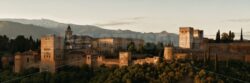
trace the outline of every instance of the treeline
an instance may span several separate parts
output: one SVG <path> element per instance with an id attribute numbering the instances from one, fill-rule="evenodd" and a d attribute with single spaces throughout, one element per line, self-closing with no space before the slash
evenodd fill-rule
<path id="1" fill-rule="evenodd" d="M 195 62 L 194 66 L 201 68 L 204 68 L 201 71 L 200 75 L 194 78 L 198 80 L 201 79 L 205 79 L 203 78 L 205 77 L 209 79 L 212 79 L 207 77 L 211 76 L 212 72 L 215 73 L 217 73 L 217 78 L 219 78 L 223 80 L 227 83 L 239 83 L 250 82 L 250 70 L 249 72 L 250 67 L 250 63 L 248 63 L 240 61 L 234 60 L 220 61 L 216 62 L 211 60 L 212 61 L 205 61 L 207 62 L 201 61 L 199 61 Z M 202 72 L 205 72 L 208 74 L 202 74 Z M 208 71 L 204 71 L 204 69 L 207 70 Z M 219 77 L 218 75 L 219 73 Z M 203 80 L 199 80 L 201 81 Z"/>
<path id="2" fill-rule="evenodd" d="M 156 43 L 146 43 L 145 45 L 141 45 L 141 48 L 140 46 L 137 50 L 135 45 L 134 42 L 132 42 L 128 44 L 127 49 L 129 51 L 136 54 L 148 54 L 156 56 L 163 56 L 164 46 L 164 44 L 159 42 L 160 43 L 154 44 Z"/>
<path id="3" fill-rule="evenodd" d="M 169 63 L 163 62 L 159 63 L 156 65 L 151 64 L 137 65 L 133 65 L 126 67 L 119 68 L 114 66 L 115 67 L 110 68 L 103 66 L 102 66 L 95 68 L 89 67 L 88 65 L 84 65 L 81 67 L 63 66 L 57 73 L 53 74 L 52 74 L 48 72 L 36 73 L 40 71 L 35 69 L 31 69 L 27 70 L 21 74 L 15 74 L 8 71 L 5 71 L 1 72 L 0 78 L 1 78 L 0 82 L 5 82 L 10 80 L 10 83 L 194 83 L 215 83 L 219 82 L 223 83 L 224 82 L 220 79 L 216 78 L 215 74 L 205 72 L 204 70 L 195 70 L 192 64 L 188 62 L 181 62 L 176 61 Z M 11 80 L 23 76 L 27 77 L 14 80 Z M 27 76 L 25 75 L 30 75 L 32 76 Z"/>
<path id="4" fill-rule="evenodd" d="M 226 32 L 221 33 L 219 29 L 218 32 L 216 34 L 215 41 L 214 39 L 210 39 L 209 42 L 212 43 L 229 43 L 234 42 L 235 34 L 235 33 L 230 30 L 227 34 Z M 242 41 L 240 42 L 244 41 L 243 36 L 243 32 L 241 28 L 241 32 L 239 41 Z"/>
<path id="5" fill-rule="evenodd" d="M 0 55 L 2 55 L 6 53 L 15 54 L 13 53 L 19 52 L 23 52 L 29 50 L 35 50 L 39 49 L 40 45 L 40 40 L 36 39 L 36 40 L 31 37 L 33 36 L 31 36 L 28 38 L 27 38 L 22 35 L 17 36 L 15 39 L 8 38 L 6 35 L 0 35 L 0 49 L 1 53 L 0 51 L 1 54 Z"/>

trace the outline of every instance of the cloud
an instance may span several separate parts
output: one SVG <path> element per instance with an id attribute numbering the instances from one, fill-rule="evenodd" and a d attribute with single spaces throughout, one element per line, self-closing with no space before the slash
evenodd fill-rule
<path id="1" fill-rule="evenodd" d="M 144 17 L 131 17 L 133 18 L 129 18 L 119 19 L 107 22 L 101 23 L 97 23 L 94 25 L 103 26 L 114 26 L 127 25 L 134 24 L 139 20 L 146 18 Z"/>
<path id="2" fill-rule="evenodd" d="M 230 19 L 226 21 L 233 22 L 250 22 L 250 18 L 245 18 L 247 19 Z"/>
<path id="3" fill-rule="evenodd" d="M 135 17 L 131 18 L 128 18 L 128 20 L 139 20 L 147 18 L 145 17 Z"/>
<path id="4" fill-rule="evenodd" d="M 132 22 L 122 21 L 110 21 L 112 22 L 102 23 L 98 23 L 94 25 L 103 26 L 116 26 L 123 25 L 127 25 L 135 23 L 136 22 Z"/>

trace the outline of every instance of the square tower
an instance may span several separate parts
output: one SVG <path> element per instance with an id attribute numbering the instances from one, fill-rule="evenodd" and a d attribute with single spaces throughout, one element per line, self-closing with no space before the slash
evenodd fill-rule
<path id="1" fill-rule="evenodd" d="M 131 62 L 131 53 L 129 52 L 120 52 L 119 55 L 119 59 L 120 67 L 124 66 L 128 66 Z"/>
<path id="2" fill-rule="evenodd" d="M 41 59 L 40 72 L 47 71 L 54 73 L 56 72 L 57 67 L 58 67 L 63 64 L 63 53 L 64 47 L 63 49 L 64 45 L 63 39 L 64 38 L 53 35 L 46 35 L 48 36 L 43 36 L 41 39 Z"/>
<path id="3" fill-rule="evenodd" d="M 194 40 L 193 44 L 193 48 L 196 49 L 201 49 L 201 45 L 203 41 L 203 30 L 195 29 L 193 34 L 194 38 L 193 42 Z"/>
<path id="4" fill-rule="evenodd" d="M 164 47 L 164 60 L 167 61 L 173 61 L 174 57 L 173 54 L 174 56 L 173 51 L 173 47 L 169 46 L 168 47 Z"/>
<path id="5" fill-rule="evenodd" d="M 193 48 L 193 27 L 180 27 L 179 32 L 179 47 L 182 48 L 187 48 L 188 49 Z"/>

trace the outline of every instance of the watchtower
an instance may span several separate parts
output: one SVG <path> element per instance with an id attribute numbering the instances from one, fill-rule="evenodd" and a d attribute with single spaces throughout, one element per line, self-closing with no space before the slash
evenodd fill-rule
<path id="1" fill-rule="evenodd" d="M 41 72 L 45 71 L 49 71 L 50 72 L 55 73 L 57 68 L 63 64 L 63 49 L 64 45 L 63 38 L 61 37 L 59 37 L 55 35 L 46 35 L 41 38 L 41 61 L 40 70 Z"/>
<path id="2" fill-rule="evenodd" d="M 188 48 L 193 48 L 193 28 L 191 27 L 180 27 L 179 32 L 179 47 L 181 48 L 185 48 L 190 49 Z"/>

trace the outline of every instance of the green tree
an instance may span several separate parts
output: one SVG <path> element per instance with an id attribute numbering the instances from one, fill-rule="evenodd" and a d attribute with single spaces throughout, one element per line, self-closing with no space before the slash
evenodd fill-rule
<path id="1" fill-rule="evenodd" d="M 220 31 L 219 29 L 216 35 L 216 42 L 219 43 L 220 41 L 220 37 L 221 39 L 220 35 Z"/>
<path id="2" fill-rule="evenodd" d="M 153 43 L 146 43 L 144 47 L 144 49 L 145 53 L 150 54 L 151 54 L 155 55 L 156 47 L 157 46 Z"/>
<path id="3" fill-rule="evenodd" d="M 232 33 L 230 29 L 229 34 L 229 41 L 232 42 L 234 41 L 235 34 L 234 33 L 233 31 Z"/>
<path id="4" fill-rule="evenodd" d="M 241 31 L 240 40 L 241 41 L 245 40 L 243 38 L 243 31 L 241 27 Z"/>
<path id="5" fill-rule="evenodd" d="M 230 41 L 229 34 L 225 33 L 222 33 L 222 35 L 221 40 L 225 43 Z"/>
<path id="6" fill-rule="evenodd" d="M 159 56 L 163 56 L 164 46 L 165 45 L 161 42 L 159 42 L 158 44 L 157 42 L 156 51 L 155 49 L 155 54 L 157 54 Z"/>
<path id="7" fill-rule="evenodd" d="M 137 52 L 136 51 L 136 47 L 134 43 L 135 42 L 130 42 L 127 47 L 127 50 L 133 53 Z"/>

